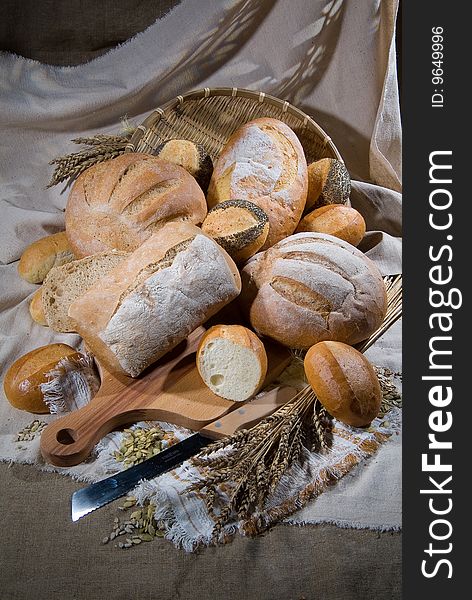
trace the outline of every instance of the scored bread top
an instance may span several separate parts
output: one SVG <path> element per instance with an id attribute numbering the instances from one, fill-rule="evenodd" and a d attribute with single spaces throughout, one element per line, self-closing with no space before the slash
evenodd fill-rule
<path id="1" fill-rule="evenodd" d="M 241 300 L 253 326 L 257 331 L 293 348 L 307 348 L 321 340 L 335 340 L 353 344 L 365 339 L 380 326 L 386 313 L 387 305 L 385 287 L 379 270 L 371 260 L 350 244 L 332 236 L 316 233 L 298 233 L 287 238 L 268 250 L 251 258 L 242 271 L 243 289 Z"/>
<path id="2" fill-rule="evenodd" d="M 138 153 L 129 153 L 93 166 L 80 175 L 72 188 L 67 204 L 65 216 L 67 237 L 75 254 L 80 257 L 112 249 L 133 251 L 154 233 L 158 231 L 167 223 L 173 221 L 186 221 L 199 225 L 206 217 L 207 207 L 203 192 L 193 177 L 182 167 L 157 157 Z"/>
<path id="3" fill-rule="evenodd" d="M 175 346 L 206 320 L 239 294 L 241 287 L 240 277 L 236 265 L 222 248 L 195 226 L 183 223 L 170 223 L 150 238 L 122 263 L 71 305 L 69 315 L 76 323 L 77 329 L 93 352 L 113 371 L 136 376 L 145 368 Z"/>
<path id="4" fill-rule="evenodd" d="M 307 164 L 302 146 L 294 132 L 283 122 L 270 118 L 260 118 L 249 122 L 238 129 L 230 138 L 221 152 L 215 165 L 208 192 L 207 200 L 210 207 L 225 200 L 232 199 L 244 199 L 256 204 L 268 214 L 270 226 L 268 238 L 263 248 L 269 247 L 294 231 L 299 221 L 305 206 L 308 186 L 307 173 Z"/>

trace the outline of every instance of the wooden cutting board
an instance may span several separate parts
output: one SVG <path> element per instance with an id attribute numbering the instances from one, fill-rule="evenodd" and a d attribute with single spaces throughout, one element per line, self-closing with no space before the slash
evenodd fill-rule
<path id="1" fill-rule="evenodd" d="M 136 379 L 111 374 L 100 365 L 101 386 L 98 392 L 88 405 L 53 422 L 41 434 L 41 453 L 46 461 L 58 466 L 73 466 L 86 459 L 97 442 L 112 430 L 124 425 L 144 420 L 158 420 L 170 422 L 194 430 L 198 430 L 242 404 L 218 397 L 205 386 L 196 369 L 195 356 L 199 341 L 205 329 L 199 328 L 184 342 L 153 365 Z M 275 344 L 266 343 L 268 369 L 265 385 L 277 378 L 290 361 L 290 354 L 287 349 Z"/>

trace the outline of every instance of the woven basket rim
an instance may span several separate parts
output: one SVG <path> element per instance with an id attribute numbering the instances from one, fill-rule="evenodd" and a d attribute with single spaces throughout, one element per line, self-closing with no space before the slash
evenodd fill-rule
<path id="1" fill-rule="evenodd" d="M 300 109 L 288 102 L 264 92 L 259 92 L 237 87 L 217 87 L 211 88 L 207 87 L 200 89 L 191 91 L 183 95 L 179 95 L 153 110 L 146 118 L 136 129 L 126 147 L 126 152 L 134 152 L 139 141 L 148 129 L 156 124 L 168 110 L 182 104 L 187 101 L 219 96 L 241 97 L 256 100 L 260 103 L 267 103 L 273 105 L 290 114 L 295 116 L 301 120 L 303 125 L 315 131 L 322 140 L 325 145 L 328 146 L 338 160 L 344 163 L 340 153 L 330 137 L 318 124 L 315 120 Z"/>

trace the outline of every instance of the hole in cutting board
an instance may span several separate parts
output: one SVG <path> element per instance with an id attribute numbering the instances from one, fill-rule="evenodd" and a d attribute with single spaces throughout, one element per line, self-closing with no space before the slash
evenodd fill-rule
<path id="1" fill-rule="evenodd" d="M 75 430 L 67 428 L 68 429 L 62 429 L 57 432 L 56 437 L 57 440 L 60 444 L 67 445 L 73 444 L 77 439 L 77 433 Z"/>

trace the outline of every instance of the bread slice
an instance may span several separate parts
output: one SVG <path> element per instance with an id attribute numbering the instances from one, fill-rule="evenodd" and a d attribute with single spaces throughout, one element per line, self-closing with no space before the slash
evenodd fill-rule
<path id="1" fill-rule="evenodd" d="M 69 305 L 89 289 L 108 272 L 120 264 L 129 253 L 121 251 L 109 251 L 75 260 L 62 266 L 56 267 L 50 270 L 43 284 L 41 297 L 44 314 L 48 325 L 57 332 L 75 332 L 75 324 L 68 315 Z"/>
<path id="2" fill-rule="evenodd" d="M 218 325 L 211 328 L 202 338 L 197 351 L 197 369 L 205 384 L 217 395 L 233 401 L 244 401 L 250 398 L 259 391 L 267 372 L 267 355 L 263 344 L 254 332 L 240 325 Z"/>

